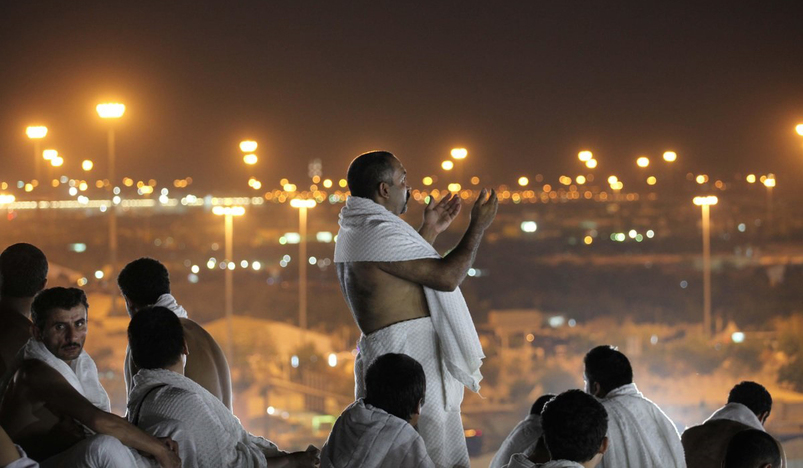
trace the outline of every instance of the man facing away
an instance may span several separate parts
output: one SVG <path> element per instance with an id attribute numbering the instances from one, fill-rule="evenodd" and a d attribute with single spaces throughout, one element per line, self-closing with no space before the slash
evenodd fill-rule
<path id="1" fill-rule="evenodd" d="M 633 370 L 626 356 L 611 346 L 598 346 L 589 351 L 584 358 L 586 391 L 600 400 L 608 413 L 608 437 L 610 444 L 609 449 L 599 467 L 606 468 L 684 468 L 686 464 L 679 434 L 673 423 L 660 408 L 641 394 L 633 382 Z"/>
<path id="2" fill-rule="evenodd" d="M 171 435 L 178 443 L 184 468 L 215 468 L 224 467 L 251 468 L 282 467 L 313 468 L 319 464 L 317 448 L 311 447 L 308 451 L 289 454 L 280 451 L 271 441 L 249 434 L 227 407 L 215 396 L 198 384 L 184 375 L 185 364 L 188 353 L 184 327 L 175 313 L 165 307 L 151 307 L 140 310 L 132 319 L 128 328 L 129 346 L 133 360 L 140 370 L 133 376 L 133 385 L 128 404 L 128 419 L 139 427 L 149 432 L 153 426 L 173 425 L 176 429 Z"/>
<path id="3" fill-rule="evenodd" d="M 764 426 L 770 414 L 772 407 L 772 397 L 765 387 L 755 382 L 743 381 L 732 388 L 728 397 L 727 404 L 714 412 L 703 424 L 686 429 L 682 436 L 682 442 L 685 452 L 688 468 L 703 468 L 719 466 L 724 459 L 728 442 L 736 433 L 750 429 L 765 431 Z M 779 445 L 779 452 L 783 452 Z"/>
<path id="4" fill-rule="evenodd" d="M 490 463 L 489 468 L 501 468 L 510 461 L 511 456 L 517 453 L 532 454 L 535 449 L 536 442 L 542 435 L 541 413 L 546 403 L 556 396 L 553 394 L 545 394 L 538 398 L 531 407 L 529 415 L 517 425 L 504 441 Z"/>
<path id="5" fill-rule="evenodd" d="M 593 397 L 579 390 L 569 390 L 548 401 L 541 414 L 544 441 L 549 451 L 551 460 L 542 464 L 534 463 L 534 455 L 527 456 L 522 453 L 514 454 L 506 468 L 593 468 L 597 466 L 608 448 L 608 440 L 606 433 L 609 423 L 606 411 L 602 404 Z"/>
<path id="6" fill-rule="evenodd" d="M 179 305 L 170 293 L 170 283 L 168 271 L 164 265 L 152 258 L 141 258 L 131 262 L 125 266 L 118 276 L 118 285 L 125 300 L 129 315 L 133 318 L 140 309 L 155 305 L 168 308 L 178 316 L 184 329 L 184 336 L 187 342 L 189 354 L 184 375 L 197 383 L 221 400 L 228 409 L 232 409 L 232 395 L 230 370 L 225 355 L 213 337 L 197 323 L 189 319 L 185 310 Z M 126 387 L 129 395 L 133 385 L 132 380 L 138 369 L 132 361 L 129 350 L 126 354 L 125 369 Z"/>
<path id="7" fill-rule="evenodd" d="M 84 292 L 75 288 L 52 288 L 43 291 L 36 296 L 32 306 L 33 336 L 22 349 L 23 358 L 8 387 L 0 407 L 0 422 L 11 438 L 44 467 L 121 467 L 150 466 L 150 462 L 137 453 L 137 450 L 152 455 L 162 467 L 177 467 L 182 463 L 175 452 L 175 443 L 168 439 L 159 440 L 145 433 L 121 418 L 110 413 L 109 399 L 99 380 L 96 364 L 83 349 L 88 330 L 87 314 L 88 306 Z"/>
<path id="8" fill-rule="evenodd" d="M 425 370 L 427 382 L 426 406 L 421 413 L 418 426 L 432 461 L 439 467 L 468 467 L 469 461 L 460 414 L 464 386 L 478 392 L 483 354 L 473 322 L 459 287 L 473 263 L 484 232 L 494 219 L 498 206 L 497 194 L 483 190 L 473 207 L 469 226 L 459 244 L 443 258 L 431 245 L 437 236 L 449 226 L 460 210 L 460 197 L 448 195 L 438 202 L 433 199 L 425 209 L 423 224 L 418 233 L 398 216 L 406 211 L 410 193 L 405 168 L 390 152 L 374 151 L 359 156 L 350 164 L 347 179 L 351 194 L 340 214 L 340 228 L 334 256 L 342 291 L 362 334 L 358 344 L 359 352 L 355 364 L 356 398 L 366 397 L 364 378 L 367 366 L 380 355 L 388 353 L 404 353 L 416 359 Z"/>
<path id="9" fill-rule="evenodd" d="M 426 394 L 426 377 L 421 364 L 407 355 L 390 353 L 379 357 L 368 368 L 365 379 L 367 396 L 346 408 L 336 422 L 322 450 L 322 468 L 429 468 L 435 466 L 426 452 L 424 441 L 415 429 Z"/>
<path id="10" fill-rule="evenodd" d="M 18 243 L 8 247 L 0 255 L 0 399 L 11 376 L 15 359 L 19 351 L 31 337 L 31 306 L 35 295 L 45 287 L 47 281 L 48 263 L 44 253 L 35 246 L 25 243 Z"/>
<path id="11" fill-rule="evenodd" d="M 776 441 L 768 434 L 762 430 L 756 429 L 747 429 L 736 434 L 731 438 L 727 446 L 724 458 L 721 465 L 709 465 L 725 468 L 779 468 L 783 466 L 781 451 Z"/>

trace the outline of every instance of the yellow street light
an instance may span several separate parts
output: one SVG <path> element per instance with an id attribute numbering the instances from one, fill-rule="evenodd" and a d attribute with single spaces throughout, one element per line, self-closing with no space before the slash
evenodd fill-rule
<path id="1" fill-rule="evenodd" d="M 295 198 L 290 201 L 290 205 L 294 208 L 314 208 L 317 204 L 314 199 L 301 199 Z"/>
<path id="2" fill-rule="evenodd" d="M 614 175 L 610 175 L 608 179 L 608 183 L 612 185 L 617 183 L 618 181 L 618 177 Z"/>
<path id="3" fill-rule="evenodd" d="M 769 188 L 775 187 L 776 185 L 776 181 L 774 177 L 767 177 L 764 181 L 764 185 Z"/>
<path id="4" fill-rule="evenodd" d="M 650 163 L 649 158 L 642 156 L 643 157 L 639 157 L 636 161 L 637 166 L 641 168 L 645 168 L 649 166 Z"/>
<path id="5" fill-rule="evenodd" d="M 647 184 L 653 186 L 651 185 L 655 185 L 657 182 L 657 178 L 654 176 L 649 176 L 647 179 Z"/>
<path id="6" fill-rule="evenodd" d="M 528 185 L 529 184 L 529 180 L 527 177 L 523 176 L 518 179 L 518 184 L 523 187 Z"/>
<path id="7" fill-rule="evenodd" d="M 258 162 L 258 158 L 255 154 L 251 153 L 252 154 L 247 154 L 243 156 L 243 160 L 245 164 L 249 165 L 253 165 L 257 163 Z"/>
<path id="8" fill-rule="evenodd" d="M 663 159 L 668 162 L 672 162 L 676 161 L 677 157 L 677 154 L 673 151 L 667 151 L 663 153 Z"/>
<path id="9" fill-rule="evenodd" d="M 64 161 L 62 157 L 58 156 L 57 156 L 50 160 L 52 166 L 55 167 L 59 167 L 63 165 Z"/>
<path id="10" fill-rule="evenodd" d="M 706 206 L 715 205 L 719 202 L 717 196 L 699 196 L 693 198 L 693 203 L 698 206 Z"/>
<path id="11" fill-rule="evenodd" d="M 756 182 L 756 175 L 754 174 L 749 174 L 748 176 L 747 174 L 746 181 L 751 184 L 752 184 Z"/>
<path id="12" fill-rule="evenodd" d="M 47 134 L 48 130 L 46 126 L 30 126 L 26 128 L 26 135 L 31 139 L 40 139 L 44 138 Z"/>
<path id="13" fill-rule="evenodd" d="M 333 185 L 333 181 L 330 179 L 325 179 L 323 182 L 323 186 L 326 188 L 331 188 Z"/>
<path id="14" fill-rule="evenodd" d="M 451 192 L 455 193 L 460 191 L 462 187 L 461 188 L 461 184 L 457 183 L 450 183 L 447 187 L 450 193 Z"/>
<path id="15" fill-rule="evenodd" d="M 576 183 L 579 185 L 583 185 L 585 184 L 587 180 L 585 176 L 581 175 L 578 175 L 575 179 Z"/>
<path id="16" fill-rule="evenodd" d="M 444 170 L 448 171 L 453 169 L 454 168 L 454 164 L 453 162 L 449 160 L 446 160 L 442 162 L 441 166 Z"/>
<path id="17" fill-rule="evenodd" d="M 428 176 L 425 176 L 422 181 L 423 185 L 428 186 L 432 185 L 433 181 L 433 178 Z"/>
<path id="18" fill-rule="evenodd" d="M 595 159 L 589 159 L 589 160 L 585 162 L 587 167 L 591 169 L 596 168 L 598 164 L 597 160 Z"/>
<path id="19" fill-rule="evenodd" d="M 245 208 L 242 206 L 216 206 L 212 208 L 213 214 L 220 216 L 243 216 L 245 213 Z"/>
<path id="20" fill-rule="evenodd" d="M 795 127 L 796 132 L 801 136 L 803 136 L 803 123 L 799 124 Z"/>
<path id="21" fill-rule="evenodd" d="M 100 117 L 106 119 L 119 118 L 123 116 L 125 112 L 125 105 L 121 103 L 101 103 L 96 106 L 96 110 L 99 116 Z"/>
<path id="22" fill-rule="evenodd" d="M 251 153 L 257 150 L 258 145 L 256 141 L 248 140 L 244 140 L 239 143 L 239 147 L 242 152 L 245 153 Z"/>
<path id="23" fill-rule="evenodd" d="M 51 161 L 55 158 L 58 157 L 58 151 L 54 149 L 47 149 L 43 151 L 42 155 L 44 160 Z"/>
<path id="24" fill-rule="evenodd" d="M 466 158 L 468 153 L 466 148 L 453 148 L 450 153 L 452 158 L 457 160 L 461 160 Z"/>
<path id="25" fill-rule="evenodd" d="M 580 151 L 578 154 L 578 159 L 582 162 L 586 162 L 592 159 L 593 155 L 591 151 L 583 150 L 585 151 Z"/>
<path id="26" fill-rule="evenodd" d="M 82 163 L 82 169 L 85 171 L 91 171 L 94 165 L 92 161 L 90 160 L 84 160 Z"/>

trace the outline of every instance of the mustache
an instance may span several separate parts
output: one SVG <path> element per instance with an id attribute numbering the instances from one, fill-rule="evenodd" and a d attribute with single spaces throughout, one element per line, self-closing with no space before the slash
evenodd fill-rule
<path id="1" fill-rule="evenodd" d="M 72 343 L 65 344 L 62 348 L 75 347 L 81 347 L 81 345 L 80 344 L 76 342 L 72 342 Z"/>

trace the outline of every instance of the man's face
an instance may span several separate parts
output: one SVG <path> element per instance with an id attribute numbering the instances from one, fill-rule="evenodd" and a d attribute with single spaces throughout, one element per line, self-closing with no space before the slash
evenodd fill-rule
<path id="1" fill-rule="evenodd" d="M 69 363 L 78 357 L 82 351 L 87 336 L 87 309 L 80 304 L 70 309 L 55 309 L 50 312 L 43 331 L 34 326 L 34 334 L 36 339 L 40 340 L 51 353 L 58 358 Z"/>
<path id="2" fill-rule="evenodd" d="M 392 178 L 393 184 L 389 189 L 389 201 L 392 208 L 392 212 L 398 215 L 405 213 L 407 210 L 407 204 L 411 194 L 411 189 L 407 182 L 407 172 L 401 163 L 396 159 L 394 159 L 392 164 L 394 169 Z"/>

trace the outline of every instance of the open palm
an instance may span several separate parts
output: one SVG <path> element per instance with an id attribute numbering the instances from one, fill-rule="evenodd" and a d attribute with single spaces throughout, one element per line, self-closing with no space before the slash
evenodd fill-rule
<path id="1" fill-rule="evenodd" d="M 462 205 L 460 197 L 456 194 L 449 193 L 436 203 L 433 196 L 425 209 L 424 216 L 424 225 L 430 227 L 437 235 L 446 230 L 459 213 Z"/>

